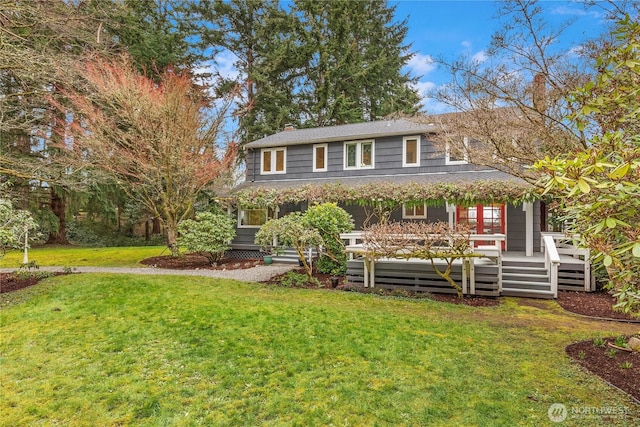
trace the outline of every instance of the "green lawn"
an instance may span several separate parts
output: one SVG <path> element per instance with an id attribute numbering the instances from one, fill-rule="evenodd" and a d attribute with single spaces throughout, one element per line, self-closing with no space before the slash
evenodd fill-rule
<path id="1" fill-rule="evenodd" d="M 96 248 L 65 246 L 47 247 L 29 249 L 29 260 L 34 261 L 40 266 L 66 266 L 70 267 L 85 266 L 120 267 L 127 267 L 138 266 L 139 261 L 150 257 L 169 254 L 168 249 L 164 246 L 117 247 Z M 0 268 L 18 268 L 23 260 L 23 253 L 19 251 L 10 251 L 0 262 Z"/>
<path id="2" fill-rule="evenodd" d="M 478 309 L 433 302 L 383 298 L 361 294 L 276 288 L 230 281 L 188 277 L 105 275 L 80 274 L 52 278 L 34 288 L 2 296 L 4 308 L 0 312 L 0 410 L 3 425 L 51 425 L 292 426 L 387 426 L 408 425 L 477 426 L 552 425 L 547 414 L 550 404 L 563 403 L 569 408 L 627 407 L 625 417 L 606 421 L 605 425 L 636 425 L 638 407 L 622 394 L 571 364 L 562 348 L 573 340 L 616 334 L 631 326 L 571 318 L 545 302 L 542 308 L 509 300 L 500 307 Z M 584 414 L 561 425 L 603 425 L 603 418 Z"/>

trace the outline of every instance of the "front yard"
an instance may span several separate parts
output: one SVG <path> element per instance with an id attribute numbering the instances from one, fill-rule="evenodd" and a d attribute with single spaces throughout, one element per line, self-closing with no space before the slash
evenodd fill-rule
<path id="1" fill-rule="evenodd" d="M 474 308 L 420 300 L 391 299 L 368 295 L 281 288 L 204 278 L 80 274 L 52 278 L 35 287 L 2 296 L 4 307 L 0 313 L 0 383 L 2 388 L 0 406 L 4 425 L 64 424 L 69 425 L 554 425 L 547 413 L 553 403 L 563 403 L 569 412 L 564 425 L 636 425 L 640 408 L 627 397 L 576 366 L 565 354 L 564 347 L 575 340 L 637 332 L 637 326 L 596 322 L 569 316 L 549 305 L 544 309 L 510 300 L 498 307 Z M 594 413 L 589 408 L 615 408 L 614 417 Z"/>

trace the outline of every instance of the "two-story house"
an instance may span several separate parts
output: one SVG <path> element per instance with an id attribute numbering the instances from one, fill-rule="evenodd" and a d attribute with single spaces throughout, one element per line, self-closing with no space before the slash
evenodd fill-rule
<path id="1" fill-rule="evenodd" d="M 390 219 L 400 221 L 444 221 L 453 224 L 464 223 L 469 225 L 477 235 L 487 235 L 487 242 L 477 238 L 478 247 L 490 242 L 498 247 L 499 257 L 488 256 L 497 268 L 488 270 L 488 294 L 528 295 L 537 290 L 541 296 L 553 295 L 550 283 L 554 279 L 551 262 L 543 257 L 545 242 L 539 202 L 516 196 L 531 190 L 523 180 L 497 170 L 469 163 L 465 155 L 454 156 L 431 141 L 440 128 L 433 124 L 422 124 L 400 119 L 306 129 L 289 128 L 245 145 L 246 180 L 235 192 L 240 195 L 235 210 L 238 220 L 238 234 L 232 245 L 239 249 L 257 249 L 253 242 L 256 230 L 270 218 L 281 216 L 296 210 L 303 210 L 313 201 L 336 201 L 355 218 L 355 230 L 360 230 L 371 217 L 372 210 L 385 196 L 381 188 L 393 187 L 406 203 L 397 203 L 397 209 L 390 211 Z M 562 281 L 562 266 L 560 287 L 591 290 L 592 286 L 586 263 L 571 249 L 576 257 L 563 257 L 567 280 Z M 415 289 L 415 271 L 410 271 L 407 277 L 388 277 L 386 282 L 381 279 L 384 269 L 376 268 L 376 281 L 382 284 L 407 283 L 406 288 Z M 364 189 L 370 203 L 365 203 L 356 196 L 344 189 Z M 357 260 L 350 263 L 351 279 L 358 279 Z M 483 276 L 479 267 L 474 272 L 477 279 Z"/>

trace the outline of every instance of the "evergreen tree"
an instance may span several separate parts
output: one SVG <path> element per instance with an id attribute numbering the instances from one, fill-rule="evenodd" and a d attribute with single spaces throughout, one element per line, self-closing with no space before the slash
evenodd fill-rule
<path id="1" fill-rule="evenodd" d="M 407 31 L 406 20 L 398 23 L 393 22 L 395 7 L 388 7 L 386 0 L 378 0 L 366 2 L 353 2 L 346 0 L 335 0 L 324 2 L 309 0 L 296 0 L 294 8 L 303 30 L 301 35 L 307 59 L 304 78 L 299 84 L 300 92 L 297 96 L 304 112 L 305 126 L 322 126 L 376 120 L 393 113 L 401 112 L 407 114 L 416 112 L 420 107 L 418 94 L 410 85 L 417 80 L 402 72 L 402 68 L 412 56 L 407 45 L 402 45 Z"/>

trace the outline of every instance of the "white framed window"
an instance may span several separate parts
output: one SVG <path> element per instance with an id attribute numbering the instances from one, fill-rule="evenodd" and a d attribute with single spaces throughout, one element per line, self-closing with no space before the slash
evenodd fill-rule
<path id="1" fill-rule="evenodd" d="M 403 219 L 427 219 L 427 209 L 426 204 L 410 205 L 403 204 L 402 209 L 402 215 Z"/>
<path id="2" fill-rule="evenodd" d="M 344 169 L 361 169 L 374 168 L 374 140 L 367 140 L 369 141 L 345 142 L 344 145 Z"/>
<path id="3" fill-rule="evenodd" d="M 421 146 L 420 136 L 413 136 L 409 137 L 403 137 L 403 167 L 411 167 L 420 166 L 420 144 Z"/>
<path id="4" fill-rule="evenodd" d="M 238 228 L 259 228 L 263 225 L 270 219 L 274 218 L 273 210 L 266 209 L 238 209 Z"/>
<path id="5" fill-rule="evenodd" d="M 273 148 L 269 149 L 261 149 L 261 174 L 282 174 L 286 173 L 286 148 Z"/>
<path id="6" fill-rule="evenodd" d="M 469 143 L 467 137 L 464 137 L 463 144 L 463 153 L 453 153 L 449 143 L 446 144 L 445 151 L 445 164 L 449 165 L 464 164 L 468 164 L 468 149 Z"/>
<path id="7" fill-rule="evenodd" d="M 313 147 L 313 172 L 326 172 L 328 169 L 328 144 L 314 144 Z"/>

